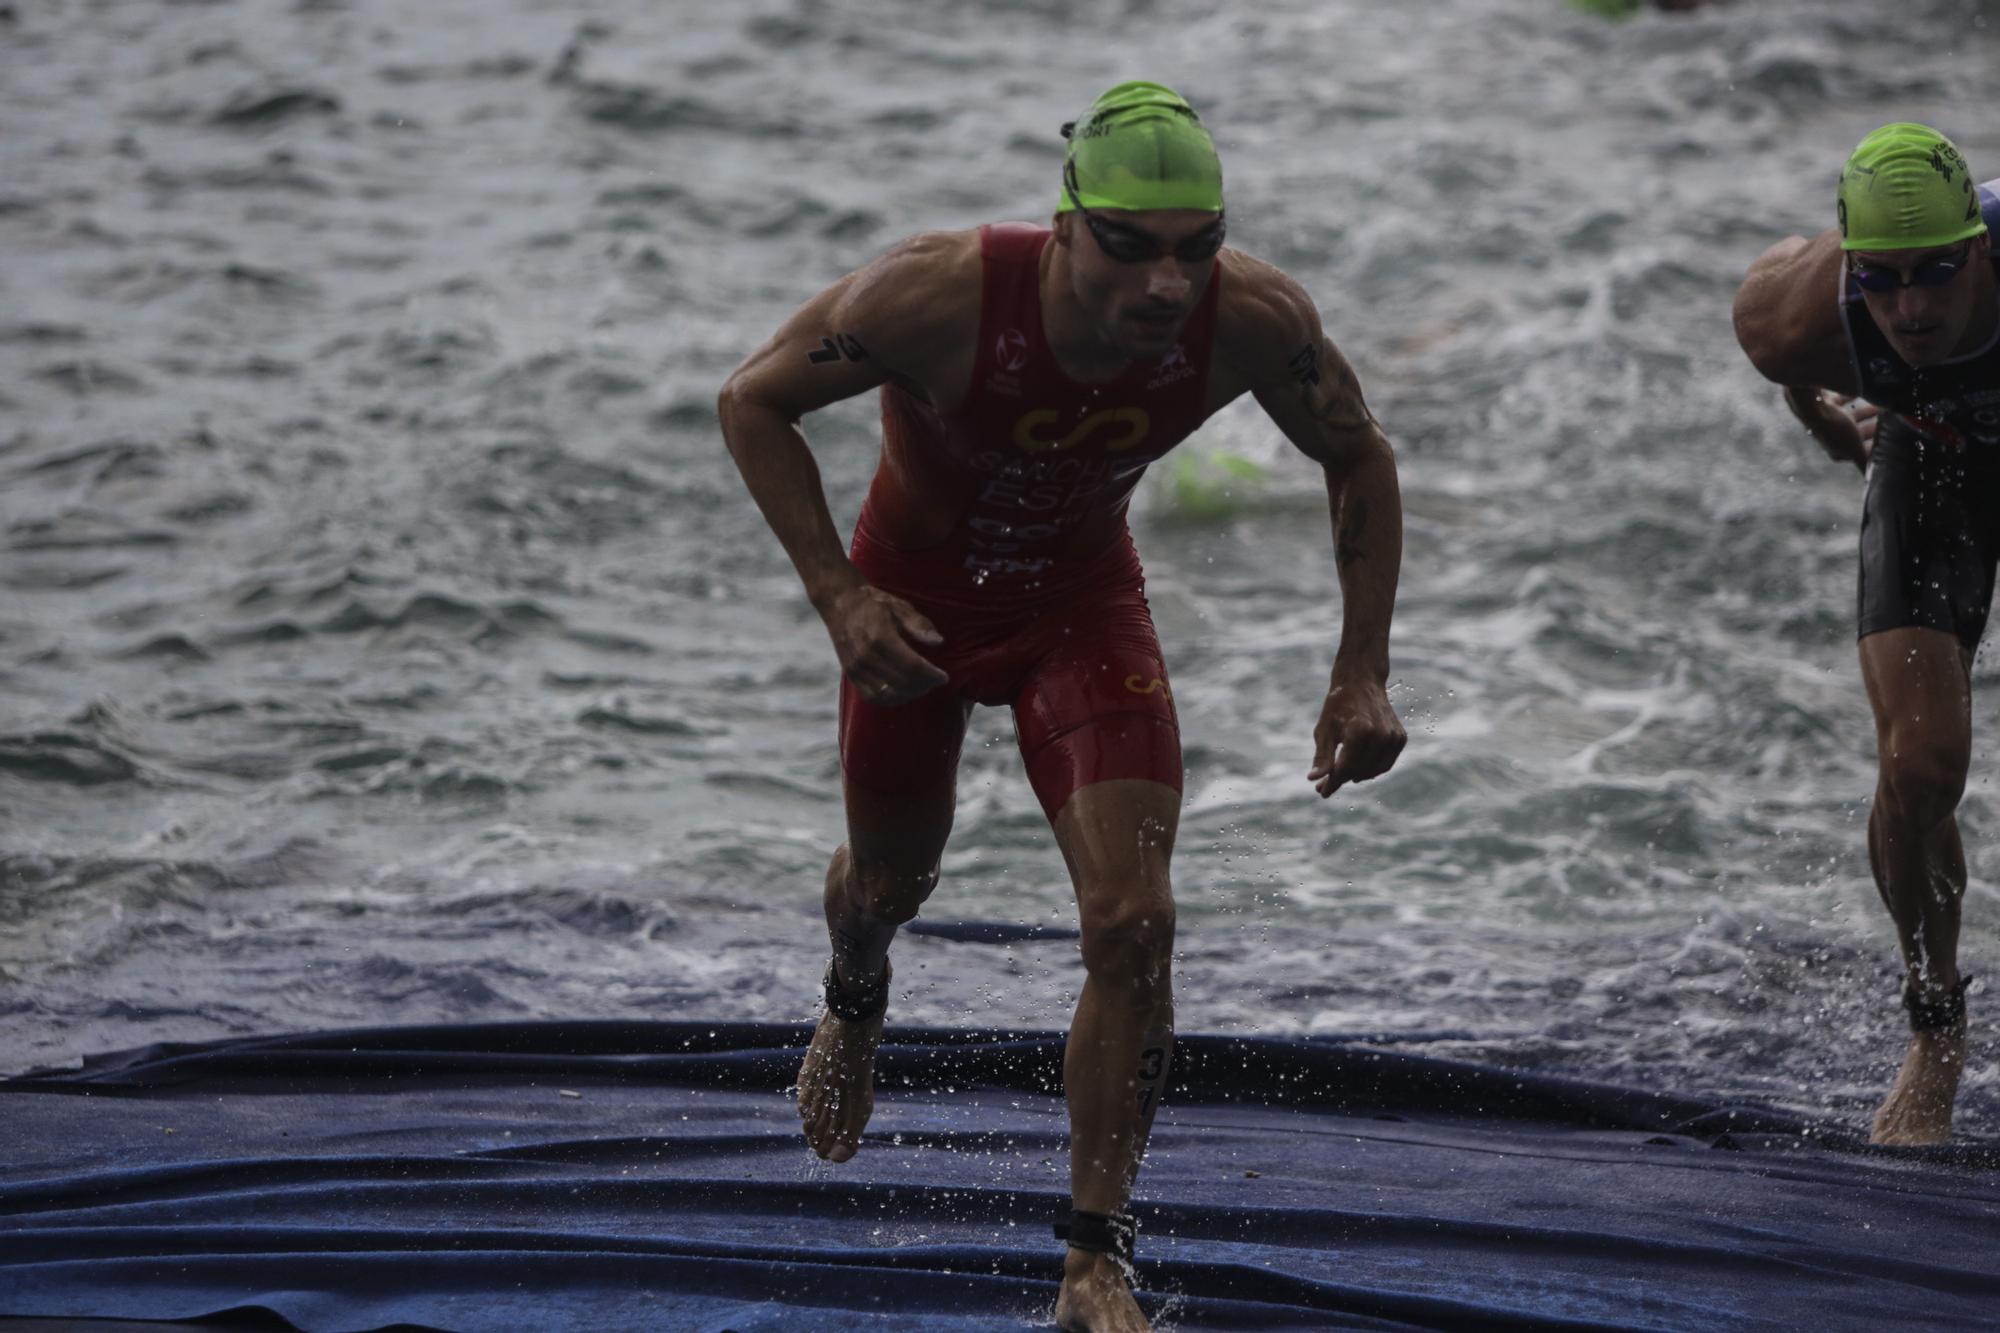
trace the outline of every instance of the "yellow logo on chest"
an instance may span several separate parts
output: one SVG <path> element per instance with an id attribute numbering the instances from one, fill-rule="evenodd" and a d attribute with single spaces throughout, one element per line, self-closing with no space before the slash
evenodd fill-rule
<path id="1" fill-rule="evenodd" d="M 1079 448 L 1104 434 L 1103 450 L 1112 453 L 1128 451 L 1143 443 L 1150 431 L 1150 413 L 1139 407 L 1102 408 L 1085 417 L 1059 438 L 1049 433 L 1062 417 L 1055 409 L 1035 409 L 1021 416 L 1014 425 L 1013 440 L 1023 451 L 1034 453 L 1066 451 Z"/>

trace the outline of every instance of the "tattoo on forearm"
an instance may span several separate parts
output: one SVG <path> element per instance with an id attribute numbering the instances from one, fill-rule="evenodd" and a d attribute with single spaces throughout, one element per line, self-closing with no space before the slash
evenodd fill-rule
<path id="1" fill-rule="evenodd" d="M 1366 558 L 1361 545 L 1369 520 L 1369 505 L 1365 500 L 1353 499 L 1344 504 L 1336 537 L 1335 556 L 1338 567 L 1345 567 L 1363 562 Z"/>
<path id="2" fill-rule="evenodd" d="M 842 333 L 823 338 L 820 350 L 808 353 L 808 361 L 813 364 L 825 364 L 842 360 L 857 362 L 867 359 L 868 354 L 857 338 L 850 334 Z"/>

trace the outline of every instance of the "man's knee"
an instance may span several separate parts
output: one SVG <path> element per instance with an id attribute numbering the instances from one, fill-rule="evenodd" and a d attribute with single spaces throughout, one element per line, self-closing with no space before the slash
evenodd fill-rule
<path id="1" fill-rule="evenodd" d="M 891 860 L 850 855 L 845 858 L 845 896 L 851 905 L 872 919 L 899 926 L 914 918 L 937 884 L 940 870 L 936 861 L 921 869 Z"/>
<path id="2" fill-rule="evenodd" d="M 1928 831 L 1954 814 L 1966 784 L 1970 756 L 1954 745 L 1915 745 L 1899 747 L 1893 741 L 1885 748 L 1880 765 L 1881 786 L 1892 815 Z"/>
<path id="3" fill-rule="evenodd" d="M 1083 912 L 1081 945 L 1085 966 L 1091 977 L 1105 983 L 1145 988 L 1163 985 L 1168 981 L 1175 927 L 1175 912 L 1170 896 L 1164 891 L 1139 890 L 1114 896 L 1109 903 Z"/>

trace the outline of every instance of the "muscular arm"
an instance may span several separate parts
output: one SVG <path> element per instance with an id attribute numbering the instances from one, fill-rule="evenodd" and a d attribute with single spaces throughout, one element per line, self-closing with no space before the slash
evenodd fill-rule
<path id="1" fill-rule="evenodd" d="M 932 234 L 913 238 L 812 298 L 734 371 L 719 394 L 718 409 L 725 443 L 754 500 L 791 559 L 810 600 L 827 625 L 845 672 L 874 696 L 893 701 L 914 697 L 943 675 L 901 641 L 935 642 L 936 631 L 906 603 L 870 588 L 848 559 L 826 501 L 820 472 L 799 424 L 814 409 L 866 392 L 893 379 L 925 394 L 946 370 L 938 349 L 968 340 L 954 326 L 963 319 L 962 272 L 968 251 L 977 265 L 976 234 Z"/>
<path id="2" fill-rule="evenodd" d="M 718 408 L 724 440 L 751 494 L 792 561 L 813 604 L 824 613 L 833 600 L 862 581 L 849 562 L 826 503 L 820 473 L 799 423 L 806 413 L 879 387 L 893 377 L 920 380 L 925 326 L 937 322 L 933 305 L 915 298 L 938 285 L 957 237 L 917 236 L 812 298 L 733 372 L 720 393 Z"/>
<path id="3" fill-rule="evenodd" d="M 1364 678 L 1385 683 L 1389 667 L 1388 640 L 1400 568 L 1402 525 L 1399 487 L 1393 449 L 1364 401 L 1359 382 L 1345 358 L 1323 332 L 1318 315 L 1303 292 L 1273 268 L 1259 275 L 1265 290 L 1253 316 L 1260 329 L 1239 343 L 1257 359 L 1245 367 L 1255 398 L 1290 441 L 1323 469 L 1333 522 L 1334 554 L 1344 602 L 1342 634 L 1334 666 L 1335 681 Z"/>
<path id="4" fill-rule="evenodd" d="M 1838 301 L 1843 261 L 1839 232 L 1831 229 L 1810 240 L 1793 236 L 1772 246 L 1753 263 L 1735 299 L 1732 315 L 1738 342 L 1758 372 L 1781 386 L 1787 407 L 1834 459 L 1865 466 L 1869 444 L 1844 405 L 1858 390 Z M 1840 401 L 1827 401 L 1824 390 L 1841 396 Z"/>
<path id="5" fill-rule="evenodd" d="M 1268 415 L 1293 444 L 1322 468 L 1328 493 L 1336 567 L 1343 598 L 1343 621 L 1327 701 L 1316 732 L 1316 763 L 1310 775 L 1324 797 L 1347 781 L 1375 777 L 1391 768 L 1406 739 L 1386 699 L 1390 629 L 1401 562 L 1402 512 L 1393 448 L 1365 403 L 1357 376 L 1324 332 L 1313 304 L 1291 279 L 1268 265 L 1234 255 L 1231 310 L 1225 316 L 1224 335 L 1237 368 Z"/>

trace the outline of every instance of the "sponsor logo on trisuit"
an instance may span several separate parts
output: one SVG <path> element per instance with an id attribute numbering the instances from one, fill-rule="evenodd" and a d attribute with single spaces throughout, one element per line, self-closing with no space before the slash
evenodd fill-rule
<path id="1" fill-rule="evenodd" d="M 998 336 L 995 346 L 995 362 L 1004 370 L 1014 373 L 1024 369 L 1028 361 L 1028 341 L 1026 335 L 1018 328 L 1009 328 Z"/>
<path id="2" fill-rule="evenodd" d="M 1104 452 L 1123 452 L 1139 446 L 1149 436 L 1151 417 L 1145 409 L 1136 407 L 1115 407 L 1093 411 L 1060 436 L 1053 435 L 1050 429 L 1060 421 L 1062 414 L 1053 408 L 1033 409 L 1017 419 L 1012 433 L 1015 444 L 1023 450 L 1032 453 L 1070 450 L 1101 441 Z"/>
<path id="3" fill-rule="evenodd" d="M 1170 353 L 1158 363 L 1146 386 L 1148 390 L 1155 390 L 1195 375 L 1195 368 L 1187 359 L 1184 346 L 1177 343 Z"/>

